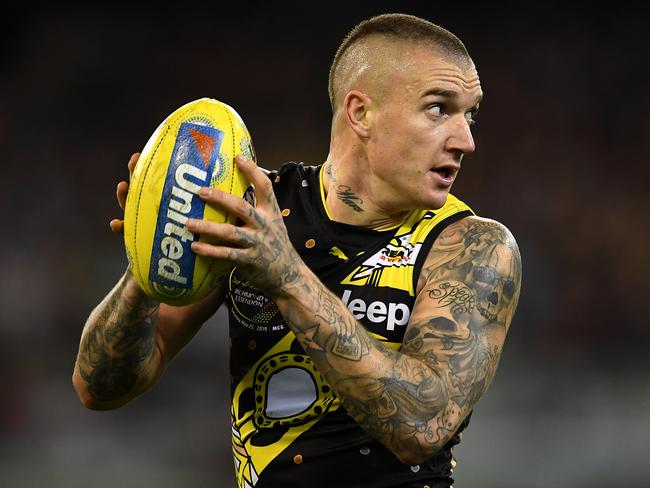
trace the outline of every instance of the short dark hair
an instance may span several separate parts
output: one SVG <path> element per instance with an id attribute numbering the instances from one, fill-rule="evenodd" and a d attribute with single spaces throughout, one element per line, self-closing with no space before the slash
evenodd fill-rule
<path id="1" fill-rule="evenodd" d="M 337 78 L 337 72 L 342 59 L 351 46 L 368 37 L 377 35 L 398 40 L 428 43 L 433 47 L 440 50 L 442 54 L 471 61 L 468 53 L 462 41 L 452 33 L 444 28 L 429 21 L 412 15 L 393 13 L 376 16 L 363 21 L 354 27 L 346 36 L 337 50 L 329 71 L 328 90 L 331 106 L 335 111 L 335 82 Z"/>

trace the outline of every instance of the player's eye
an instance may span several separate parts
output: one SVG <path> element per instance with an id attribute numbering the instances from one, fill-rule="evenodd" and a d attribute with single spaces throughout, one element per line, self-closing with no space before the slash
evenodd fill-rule
<path id="1" fill-rule="evenodd" d="M 430 105 L 429 104 L 428 109 L 429 113 L 435 117 L 440 117 L 444 115 L 445 113 L 445 108 L 443 104 L 439 103 L 435 103 Z"/>
<path id="2" fill-rule="evenodd" d="M 472 109 L 466 112 L 465 113 L 465 117 L 469 125 L 472 125 L 476 123 L 476 117 L 478 113 L 478 109 Z"/>

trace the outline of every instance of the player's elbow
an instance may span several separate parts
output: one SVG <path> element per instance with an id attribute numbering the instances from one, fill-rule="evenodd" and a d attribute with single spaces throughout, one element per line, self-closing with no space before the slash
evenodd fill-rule
<path id="1" fill-rule="evenodd" d="M 413 452 L 402 452 L 396 453 L 394 452 L 399 461 L 404 464 L 413 466 L 418 465 L 426 461 L 431 456 L 425 456 L 421 454 Z"/>
<path id="2" fill-rule="evenodd" d="M 421 464 L 427 461 L 436 454 L 437 451 L 443 447 L 441 446 L 430 446 L 425 450 L 419 447 L 417 448 L 410 448 L 402 447 L 398 449 L 390 449 L 393 453 L 402 464 L 413 466 Z"/>
<path id="3" fill-rule="evenodd" d="M 81 377 L 76 368 L 72 376 L 72 382 L 74 389 L 77 394 L 81 404 L 86 408 L 90 410 L 102 411 L 103 410 L 112 410 L 120 407 L 129 401 L 123 399 L 115 400 L 111 400 L 109 401 L 97 399 L 89 390 L 89 385 Z"/>
<path id="4" fill-rule="evenodd" d="M 411 437 L 407 440 L 402 439 L 400 442 L 388 447 L 401 463 L 413 466 L 426 462 L 444 448 L 454 434 L 451 430 L 446 434 L 439 433 L 439 437 L 434 441 L 425 433 L 432 428 L 431 423 L 426 427 L 425 432 L 420 433 L 414 437 Z"/>
<path id="5" fill-rule="evenodd" d="M 90 410 L 97 411 L 104 411 L 117 409 L 127 402 L 106 402 L 100 401 L 88 395 L 78 394 L 82 405 L 86 408 Z"/>

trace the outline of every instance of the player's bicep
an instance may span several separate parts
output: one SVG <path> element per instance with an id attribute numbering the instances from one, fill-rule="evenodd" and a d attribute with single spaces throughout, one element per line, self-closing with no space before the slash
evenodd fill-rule
<path id="1" fill-rule="evenodd" d="M 463 393 L 463 385 L 467 386 L 481 374 L 479 370 L 482 366 L 476 362 L 491 349 L 485 333 L 475 330 L 482 325 L 471 322 L 476 308 L 475 304 L 476 296 L 474 290 L 466 283 L 455 280 L 445 280 L 440 282 L 428 283 L 419 295 L 403 341 L 402 352 L 421 360 L 434 369 L 446 385 L 449 396 L 454 399 Z"/>
<path id="2" fill-rule="evenodd" d="M 425 266 L 426 279 L 420 289 L 404 339 L 402 351 L 424 361 L 436 371 L 446 384 L 450 399 L 461 407 L 471 408 L 488 386 L 496 370 L 506 334 L 517 304 L 521 277 L 521 265 L 518 251 L 510 233 L 501 224 L 481 219 L 466 219 L 454 225 L 446 236 L 451 239 L 454 235 L 458 243 L 445 242 L 445 246 L 433 248 Z"/>

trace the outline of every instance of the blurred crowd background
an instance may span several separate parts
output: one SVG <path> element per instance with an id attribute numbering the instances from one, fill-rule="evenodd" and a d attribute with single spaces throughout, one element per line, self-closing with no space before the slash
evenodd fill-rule
<path id="1" fill-rule="evenodd" d="M 109 233 L 108 220 L 121 215 L 114 198 L 115 184 L 127 175 L 126 164 L 167 114 L 186 102 L 208 95 L 237 108 L 252 133 L 260 164 L 271 169 L 290 159 L 319 165 L 327 157 L 330 116 L 327 88 L 328 67 L 341 39 L 356 23 L 374 14 L 399 11 L 422 16 L 451 30 L 464 40 L 478 68 L 486 96 L 474 132 L 478 151 L 465 159 L 454 191 L 480 214 L 506 223 L 518 240 L 525 268 L 522 296 L 495 381 L 478 406 L 457 452 L 456 487 L 498 488 L 650 486 L 650 408 L 648 288 L 650 125 L 648 16 L 645 7 L 614 2 L 601 8 L 554 2 L 531 5 L 377 1 L 359 2 L 236 4 L 213 2 L 210 7 L 185 3 L 146 9 L 126 6 L 37 8 L 12 4 L 0 17 L 0 144 L 2 159 L 0 270 L 0 482 L 1 487 L 234 487 L 230 452 L 226 320 L 221 310 L 174 361 L 155 389 L 116 412 L 87 412 L 78 401 L 70 380 L 81 330 L 87 315 L 126 270 L 122 239 Z"/>

